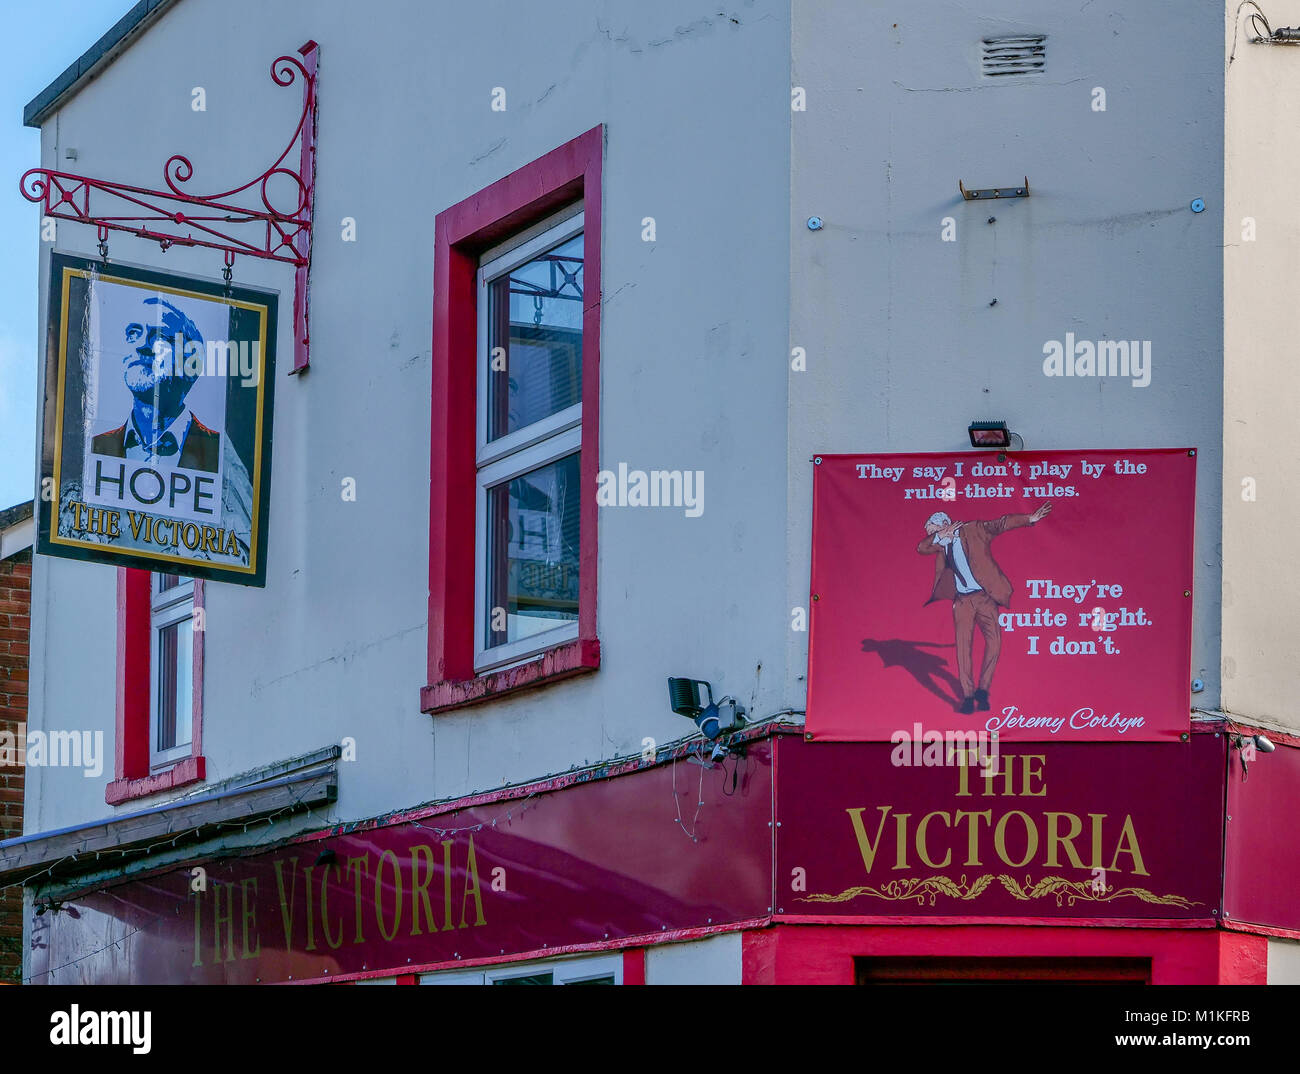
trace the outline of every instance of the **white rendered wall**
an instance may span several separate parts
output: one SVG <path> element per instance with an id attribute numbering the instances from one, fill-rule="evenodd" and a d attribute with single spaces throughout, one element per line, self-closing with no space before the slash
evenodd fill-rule
<path id="1" fill-rule="evenodd" d="M 1293 184 L 1300 158 L 1293 138 L 1283 135 L 1300 121 L 1300 47 L 1251 45 L 1246 38 L 1256 36 L 1248 21 L 1250 10 L 1227 3 L 1228 51 L 1236 41 L 1234 59 L 1226 74 L 1226 206 L 1223 233 L 1225 323 L 1223 525 L 1223 708 L 1244 718 L 1299 729 L 1300 667 L 1294 657 L 1294 640 L 1300 636 L 1300 605 L 1285 538 L 1300 528 L 1300 503 L 1296 496 L 1296 416 L 1300 411 L 1300 384 L 1295 373 L 1295 295 L 1300 276 L 1300 222 L 1296 217 Z M 1282 0 L 1264 5 L 1273 27 L 1300 25 L 1300 1 Z"/>
<path id="2" fill-rule="evenodd" d="M 646 949 L 646 985 L 738 985 L 742 983 L 742 932 L 730 932 L 700 940 L 650 947 Z"/>
<path id="3" fill-rule="evenodd" d="M 1269 938 L 1267 949 L 1267 984 L 1300 984 L 1300 941 L 1283 939 Z"/>
<path id="4" fill-rule="evenodd" d="M 923 5 L 834 2 L 793 5 L 791 82 L 806 91 L 806 111 L 792 115 L 790 346 L 806 349 L 808 371 L 790 373 L 788 601 L 792 607 L 808 601 L 813 454 L 968 450 L 967 425 L 972 419 L 1004 418 L 1032 449 L 1198 447 L 1195 627 L 1190 675 L 1207 684 L 1195 705 L 1217 704 L 1222 362 L 1223 55 L 1220 10 L 1178 0 L 1064 5 L 1054 0 L 931 0 Z M 1152 379 L 1146 388 L 1110 378 L 1046 378 L 1043 346 L 1070 331 L 1079 339 L 1152 340 Z M 983 36 L 1046 34 L 1045 74 L 988 79 L 979 72 Z M 1030 198 L 999 203 L 963 202 L 957 189 L 1018 185 L 1028 176 Z M 807 634 L 792 634 L 787 665 L 793 677 L 804 673 Z M 942 242 L 944 218 L 953 218 L 957 241 Z M 1092 110 L 1096 87 L 1106 90 L 1106 112 Z M 822 217 L 822 231 L 806 228 L 810 216 Z M 1191 213 L 1194 198 L 1205 200 L 1207 212 Z"/>
<path id="5" fill-rule="evenodd" d="M 278 90 L 266 76 L 271 57 L 314 37 L 321 45 L 319 158 L 310 373 L 278 381 L 267 589 L 209 585 L 204 747 L 213 780 L 353 736 L 358 760 L 342 766 L 336 818 L 351 819 L 548 774 L 677 736 L 690 726 L 666 710 L 665 675 L 703 676 L 761 714 L 803 706 L 807 634 L 790 632 L 790 608 L 807 604 L 813 452 L 960 449 L 971 417 L 1005 416 L 1033 449 L 1195 444 L 1199 449 L 1197 603 L 1192 672 L 1208 684 L 1199 704 L 1217 703 L 1222 339 L 1222 41 L 1220 20 L 1168 0 L 1133 9 L 1111 2 L 1076 8 L 996 0 L 979 16 L 948 0 L 892 13 L 848 2 L 796 6 L 755 0 L 723 15 L 690 0 L 647 6 L 592 2 L 535 10 L 502 3 L 429 5 L 391 0 L 374 20 L 339 0 L 307 5 L 183 0 L 43 128 L 44 164 L 77 147 L 79 171 L 154 186 L 170 153 L 190 153 L 197 187 L 221 190 L 261 170 L 280 151 L 296 117 L 298 89 Z M 434 214 L 599 122 L 605 124 L 601 466 L 705 470 L 706 510 L 700 519 L 661 509 L 603 509 L 600 516 L 599 673 L 434 719 L 417 710 L 425 677 L 430 313 Z M 113 729 L 114 571 L 39 557 L 34 571 L 32 727 Z M 1153 340 L 1152 385 L 1043 378 L 1042 344 L 1065 333 Z M 29 832 L 103 817 L 103 779 L 43 769 L 28 782 Z M 1031 30 L 1048 33 L 1048 75 L 988 86 L 977 72 L 980 35 Z M 215 276 L 220 256 L 113 237 L 113 257 Z M 991 213 L 960 201 L 955 185 L 1015 182 L 1028 173 L 1034 196 Z M 237 279 L 282 290 L 280 355 L 289 362 L 290 270 L 240 259 Z M 59 247 L 93 254 L 92 230 L 61 225 Z M 790 84 L 806 87 L 807 112 L 790 113 Z M 806 348 L 808 371 L 790 372 L 789 347 Z M 939 241 L 943 217 L 957 219 L 958 242 Z M 342 218 L 357 220 L 357 243 L 339 240 Z M 507 89 L 507 111 L 489 110 L 493 87 Z M 1107 112 L 1091 110 L 1093 86 L 1107 88 Z M 340 500 L 342 478 L 357 480 L 357 502 Z M 193 87 L 205 87 L 207 112 L 190 110 Z M 641 241 L 643 217 L 655 217 L 657 241 Z"/>
<path id="6" fill-rule="evenodd" d="M 238 258 L 234 278 L 282 292 L 267 588 L 208 584 L 204 746 L 211 781 L 353 737 L 358 759 L 340 766 L 340 799 L 328 817 L 346 820 L 552 774 L 589 761 L 640 751 L 645 735 L 665 742 L 692 728 L 667 708 L 666 675 L 708 678 L 760 714 L 802 705 L 802 691 L 787 692 L 784 485 L 789 272 L 789 19 L 785 2 L 746 0 L 727 10 L 690 0 L 641 5 L 589 1 L 541 7 L 499 2 L 459 4 L 390 0 L 364 12 L 353 3 L 183 0 L 43 126 L 43 165 L 55 167 L 74 146 L 77 171 L 144 186 L 162 185 L 161 165 L 173 152 L 191 155 L 197 191 L 223 190 L 265 169 L 291 134 L 302 96 L 270 82 L 270 61 L 312 37 L 321 45 L 316 230 L 311 289 L 311 370 L 300 379 L 283 375 L 291 362 L 292 269 Z M 434 719 L 418 711 L 426 670 L 431 313 L 435 214 L 600 123 L 605 123 L 601 466 L 705 471 L 705 513 L 696 519 L 672 509 L 601 509 L 598 618 L 604 663 L 598 673 Z M 114 729 L 115 569 L 39 557 L 34 573 L 31 727 L 102 729 L 111 756 Z M 71 770 L 33 770 L 28 781 L 27 831 L 47 830 L 103 817 L 111 764 L 99 780 Z M 221 256 L 112 236 L 111 257 L 216 277 Z M 61 223 L 57 247 L 94 255 L 94 229 Z M 507 89 L 507 111 L 489 109 L 495 86 Z M 356 479 L 356 503 L 340 499 L 343 478 Z M 356 220 L 356 242 L 341 241 L 342 218 Z M 657 241 L 641 241 L 645 216 L 656 218 Z M 206 112 L 191 110 L 193 87 L 206 90 Z M 42 250 L 42 314 L 49 256 Z"/>

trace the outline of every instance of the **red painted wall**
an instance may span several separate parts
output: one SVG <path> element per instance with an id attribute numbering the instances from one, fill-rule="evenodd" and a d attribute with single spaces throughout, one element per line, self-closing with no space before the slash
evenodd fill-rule
<path id="1" fill-rule="evenodd" d="M 955 958 L 1150 958 L 1152 984 L 1266 984 L 1267 938 L 1213 929 L 1152 929 L 1015 926 L 784 926 L 748 931 L 743 936 L 743 984 L 854 984 L 854 957 L 877 956 Z"/>
<path id="2" fill-rule="evenodd" d="M 1243 774 L 1240 750 L 1230 749 L 1227 767 L 1227 812 L 1223 900 L 1224 920 L 1238 926 L 1263 926 L 1281 930 L 1300 931 L 1300 901 L 1295 894 L 1300 877 L 1300 841 L 1296 840 L 1293 827 L 1283 818 L 1295 818 L 1300 811 L 1300 750 L 1271 731 L 1267 735 L 1276 742 L 1276 751 L 1270 754 L 1256 751 Z"/>

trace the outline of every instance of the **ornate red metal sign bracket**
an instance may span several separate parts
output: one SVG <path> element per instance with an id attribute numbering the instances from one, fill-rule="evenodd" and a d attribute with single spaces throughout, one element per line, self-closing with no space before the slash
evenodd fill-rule
<path id="1" fill-rule="evenodd" d="M 224 251 L 223 274 L 228 281 L 236 254 L 283 262 L 295 265 L 294 326 L 294 374 L 308 367 L 309 356 L 308 299 L 315 169 L 317 43 L 310 40 L 297 51 L 302 58 L 283 54 L 271 63 L 271 77 L 278 86 L 288 87 L 300 76 L 303 81 L 303 110 L 287 147 L 264 172 L 240 186 L 210 195 L 189 194 L 179 185 L 190 181 L 194 169 L 188 158 L 173 154 L 163 167 L 166 190 L 155 190 L 43 168 L 30 169 L 20 179 L 21 194 L 30 201 L 40 203 L 45 216 L 97 226 L 101 257 L 106 256 L 108 231 L 117 229 L 158 243 L 164 252 L 171 245 L 207 247 Z M 283 177 L 296 192 L 292 209 L 274 207 L 268 189 L 273 177 Z M 262 207 L 237 205 L 238 197 L 253 190 Z M 296 145 L 300 148 L 297 171 L 284 164 Z"/>

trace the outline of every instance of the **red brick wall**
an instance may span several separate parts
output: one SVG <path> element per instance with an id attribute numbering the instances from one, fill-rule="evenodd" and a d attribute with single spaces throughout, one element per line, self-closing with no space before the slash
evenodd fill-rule
<path id="1" fill-rule="evenodd" d="M 17 742 L 24 739 L 28 707 L 30 596 L 32 554 L 29 549 L 0 562 L 0 732 L 9 732 Z M 21 978 L 22 952 L 22 888 L 0 889 L 0 982 L 18 982 Z M 24 769 L 16 765 L 0 766 L 0 839 L 22 835 L 23 826 Z"/>

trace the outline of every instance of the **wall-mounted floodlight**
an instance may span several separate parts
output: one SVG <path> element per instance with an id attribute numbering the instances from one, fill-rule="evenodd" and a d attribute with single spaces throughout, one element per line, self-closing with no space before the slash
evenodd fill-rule
<path id="1" fill-rule="evenodd" d="M 1263 734 L 1253 735 L 1247 735 L 1239 733 L 1229 733 L 1228 738 L 1231 750 L 1239 751 L 1238 755 L 1242 770 L 1242 777 L 1243 781 L 1248 778 L 1248 762 L 1253 762 L 1258 754 L 1269 754 L 1276 750 L 1276 745 Z"/>
<path id="2" fill-rule="evenodd" d="M 1263 734 L 1249 735 L 1238 733 L 1232 733 L 1229 737 L 1231 747 L 1236 750 L 1241 750 L 1247 760 L 1252 759 L 1253 753 L 1273 753 L 1276 749 L 1275 744 Z"/>
<path id="3" fill-rule="evenodd" d="M 711 686 L 707 681 L 676 677 L 670 677 L 668 681 L 670 705 L 674 712 L 693 720 L 708 740 L 716 740 L 719 736 L 745 727 L 744 708 L 733 698 L 727 697 L 715 702 L 712 693 Z M 706 693 L 709 701 L 703 701 Z"/>
<path id="4" fill-rule="evenodd" d="M 972 421 L 968 428 L 969 439 L 972 447 L 981 448 L 1010 448 L 1013 434 L 1005 421 Z"/>
<path id="5" fill-rule="evenodd" d="M 693 719 L 709 704 L 713 701 L 711 686 L 707 681 L 678 677 L 669 677 L 668 682 L 670 706 L 675 713 Z M 704 701 L 703 696 L 707 692 L 708 702 Z"/>

